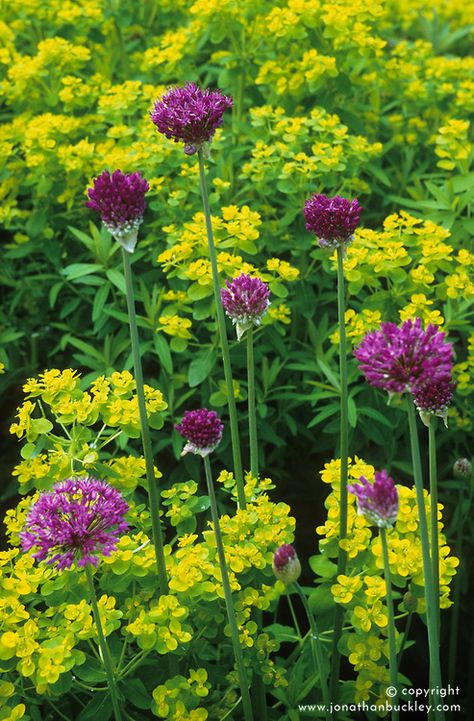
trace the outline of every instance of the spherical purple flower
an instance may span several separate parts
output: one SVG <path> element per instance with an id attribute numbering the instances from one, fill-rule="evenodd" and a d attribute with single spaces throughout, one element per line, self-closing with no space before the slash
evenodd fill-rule
<path id="1" fill-rule="evenodd" d="M 383 470 L 379 472 L 375 472 L 375 481 L 371 484 L 365 477 L 361 476 L 359 480 L 359 484 L 352 484 L 348 486 L 348 491 L 357 496 L 358 506 L 358 512 L 366 517 L 369 522 L 381 528 L 389 528 L 394 524 L 397 518 L 398 510 L 398 493 L 393 480 L 388 476 L 387 471 Z"/>
<path id="2" fill-rule="evenodd" d="M 175 426 L 180 434 L 187 442 L 183 450 L 181 456 L 190 453 L 199 455 L 203 458 L 213 452 L 221 440 L 224 426 L 216 412 L 204 408 L 198 410 L 186 411 L 180 424 Z"/>
<path id="3" fill-rule="evenodd" d="M 297 581 L 301 573 L 301 565 L 295 550 L 291 544 L 282 544 L 275 552 L 273 557 L 272 566 L 275 576 L 286 584 L 289 584 Z"/>
<path id="4" fill-rule="evenodd" d="M 240 340 L 244 333 L 253 326 L 258 326 L 267 310 L 270 303 L 269 298 L 270 291 L 268 285 L 256 277 L 252 277 L 244 273 L 230 281 L 226 281 L 226 288 L 221 288 L 221 299 L 225 312 L 236 326 L 238 340 Z"/>
<path id="5" fill-rule="evenodd" d="M 393 323 L 382 323 L 379 330 L 367 334 L 354 352 L 361 370 L 370 384 L 391 393 L 413 392 L 427 383 L 432 383 L 451 375 L 453 350 L 451 344 L 445 341 L 445 334 L 434 325 L 429 324 L 423 331 L 421 318 L 406 320 L 399 328 Z"/>
<path id="6" fill-rule="evenodd" d="M 149 188 L 147 180 L 143 178 L 139 172 L 125 174 L 117 170 L 111 175 L 107 170 L 93 180 L 93 186 L 88 189 L 89 200 L 86 205 L 100 214 L 102 222 L 109 231 L 129 252 L 133 252 L 136 246 L 138 229 L 143 220 L 143 216 L 146 208 L 145 195 Z"/>
<path id="7" fill-rule="evenodd" d="M 176 142 L 185 142 L 184 152 L 190 156 L 195 153 L 212 139 L 216 129 L 222 124 L 224 111 L 232 106 L 232 97 L 223 95 L 219 91 L 203 90 L 193 83 L 188 83 L 183 87 L 172 88 L 156 102 L 150 116 L 158 131 Z"/>
<path id="8" fill-rule="evenodd" d="M 429 426 L 430 422 L 431 416 L 438 416 L 442 418 L 447 427 L 447 412 L 452 400 L 455 384 L 452 380 L 451 374 L 447 374 L 438 378 L 431 379 L 426 382 L 417 384 L 413 389 L 413 398 L 421 418 L 425 425 Z"/>
<path id="9" fill-rule="evenodd" d="M 339 195 L 331 198 L 323 194 L 314 194 L 304 205 L 304 214 L 306 221 L 306 229 L 315 233 L 321 246 L 327 248 L 336 248 L 352 241 L 354 232 L 360 220 L 361 208 L 357 199 L 351 201 Z"/>
<path id="10" fill-rule="evenodd" d="M 31 508 L 26 519 L 25 528 L 20 534 L 23 550 L 38 549 L 32 556 L 56 565 L 61 570 L 72 566 L 75 561 L 80 568 L 90 563 L 97 567 L 100 555 L 109 556 L 115 549 L 119 536 L 128 529 L 128 523 L 123 519 L 129 508 L 119 491 L 104 482 L 91 478 L 71 479 L 55 484 L 50 491 L 42 493 Z"/>

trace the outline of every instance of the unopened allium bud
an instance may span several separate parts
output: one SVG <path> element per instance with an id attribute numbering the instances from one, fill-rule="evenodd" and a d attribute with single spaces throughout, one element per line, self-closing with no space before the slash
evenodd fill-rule
<path id="1" fill-rule="evenodd" d="M 232 106 L 232 97 L 222 95 L 220 91 L 203 90 L 193 83 L 188 83 L 183 87 L 176 87 L 171 89 L 156 102 L 150 114 L 151 119 L 158 131 L 176 142 L 185 142 L 184 152 L 190 156 L 210 142 L 216 130 L 222 124 L 224 111 Z"/>
<path id="2" fill-rule="evenodd" d="M 321 246 L 327 248 L 335 248 L 346 245 L 352 241 L 354 232 L 360 220 L 361 208 L 356 198 L 351 201 L 341 196 L 329 197 L 323 194 L 314 194 L 304 205 L 304 214 L 306 221 L 306 229 L 315 233 Z"/>
<path id="3" fill-rule="evenodd" d="M 359 479 L 359 484 L 352 484 L 348 486 L 348 491 L 357 497 L 359 514 L 364 515 L 369 522 L 381 528 L 389 528 L 396 522 L 398 511 L 398 493 L 396 487 L 392 478 L 388 476 L 387 471 L 383 470 L 379 472 L 375 472 L 375 481 L 371 484 L 363 475 Z"/>
<path id="4" fill-rule="evenodd" d="M 453 468 L 453 473 L 456 478 L 463 479 L 470 479 L 472 476 L 472 464 L 468 459 L 464 458 L 460 458 L 455 461 Z"/>
<path id="5" fill-rule="evenodd" d="M 200 410 L 186 411 L 180 424 L 175 426 L 180 434 L 187 442 L 183 450 L 181 455 L 191 453 L 205 457 L 215 450 L 221 439 L 224 426 L 222 422 L 215 412 L 205 408 Z"/>
<path id="6" fill-rule="evenodd" d="M 437 416 L 442 418 L 446 427 L 448 410 L 452 400 L 455 384 L 452 380 L 451 373 L 443 375 L 439 378 L 430 379 L 426 382 L 420 384 L 416 384 L 412 391 L 415 404 L 420 414 L 421 419 L 426 426 L 430 426 L 431 416 Z"/>
<path id="7" fill-rule="evenodd" d="M 253 326 L 259 326 L 262 318 L 268 309 L 270 292 L 268 285 L 256 277 L 252 277 L 244 273 L 230 281 L 226 280 L 226 287 L 221 289 L 221 301 L 226 313 L 236 327 L 238 341 L 240 340 L 245 332 Z"/>
<path id="8" fill-rule="evenodd" d="M 146 208 L 145 195 L 149 189 L 149 185 L 139 172 L 128 174 L 116 169 L 111 175 L 107 170 L 93 180 L 93 186 L 88 189 L 89 201 L 85 204 L 93 210 L 98 212 L 104 225 L 119 243 L 129 252 L 133 252 L 136 246 L 138 229 L 142 222 L 144 213 Z"/>
<path id="9" fill-rule="evenodd" d="M 291 544 L 282 544 L 275 552 L 273 558 L 272 567 L 276 577 L 287 585 L 297 581 L 301 573 L 301 565 L 295 550 Z"/>
<path id="10" fill-rule="evenodd" d="M 55 565 L 60 569 L 70 568 L 76 561 L 78 566 L 97 565 L 101 555 L 109 556 L 115 549 L 121 534 L 128 530 L 128 523 L 123 519 L 129 508 L 119 491 L 106 483 L 93 478 L 71 479 L 55 484 L 50 491 L 42 493 L 32 506 L 26 518 L 24 530 L 19 533 L 24 551 L 36 548 L 33 557 Z"/>

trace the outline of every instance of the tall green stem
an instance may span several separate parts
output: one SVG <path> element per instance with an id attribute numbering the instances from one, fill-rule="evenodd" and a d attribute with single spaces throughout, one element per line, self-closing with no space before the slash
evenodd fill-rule
<path id="1" fill-rule="evenodd" d="M 392 592 L 391 575 L 390 571 L 386 531 L 384 527 L 379 529 L 382 548 L 386 589 L 386 598 L 388 617 L 389 664 L 390 681 L 390 685 L 396 689 L 398 688 L 398 678 L 397 657 L 395 631 L 394 609 Z M 391 715 L 392 721 L 398 721 L 399 715 L 398 711 L 393 708 Z M 390 700 L 393 706 L 397 706 L 396 697 Z"/>
<path id="2" fill-rule="evenodd" d="M 410 434 L 410 441 L 414 474 L 418 512 L 425 587 L 424 588 L 426 608 L 430 669 L 430 688 L 438 687 L 442 688 L 437 621 L 437 603 L 434 593 L 434 586 L 431 561 L 426 510 L 418 436 L 416 420 L 416 413 L 414 404 L 409 399 L 408 404 L 408 414 Z M 443 710 L 437 710 L 434 717 L 440 721 L 444 721 L 444 714 Z M 436 704 L 436 696 L 431 696 L 432 702 Z"/>
<path id="3" fill-rule="evenodd" d="M 245 496 L 237 415 L 229 350 L 224 313 L 221 300 L 219 279 L 216 252 L 214 242 L 205 171 L 203 153 L 201 148 L 198 153 L 201 193 L 207 233 L 209 255 L 210 259 L 218 330 L 221 348 L 227 394 L 234 470 L 236 479 L 238 499 L 241 508 L 246 509 Z"/>
<path id="4" fill-rule="evenodd" d="M 156 557 L 160 590 L 162 594 L 168 593 L 168 584 L 164 552 L 164 544 L 160 518 L 160 496 L 158 484 L 155 477 L 153 453 L 147 415 L 142 367 L 135 307 L 130 255 L 126 250 L 122 249 L 130 332 L 131 343 L 135 377 L 143 450 L 145 461 L 152 527 L 153 539 Z"/>
<path id="5" fill-rule="evenodd" d="M 99 611 L 92 572 L 90 564 L 85 565 L 85 571 L 89 589 L 89 594 L 98 637 L 100 651 L 106 674 L 108 686 L 114 711 L 115 721 L 122 721 L 122 716 L 115 679 L 115 670 L 114 665 L 103 630 L 101 621 Z"/>
<path id="6" fill-rule="evenodd" d="M 209 458 L 207 455 L 204 459 L 204 463 L 207 486 L 210 502 L 211 516 L 213 525 L 217 551 L 223 586 L 225 602 L 238 676 L 241 693 L 244 716 L 245 721 L 253 721 L 253 715 L 246 673 L 243 658 L 235 612 L 225 556 L 221 533 L 216 499 Z"/>
<path id="7" fill-rule="evenodd" d="M 339 544 L 347 537 L 348 494 L 347 489 L 348 463 L 348 394 L 346 333 L 345 324 L 345 294 L 343 260 L 344 249 L 340 246 L 337 250 L 338 268 L 337 273 L 338 311 L 339 339 L 340 385 L 340 491 L 339 541 L 337 571 L 337 575 L 345 574 L 347 559 L 347 553 Z M 337 701 L 339 677 L 340 673 L 340 653 L 338 647 L 343 625 L 344 609 L 340 604 L 336 604 L 335 608 L 330 687 L 330 694 L 333 704 Z"/>
<path id="8" fill-rule="evenodd" d="M 459 625 L 461 594 L 461 583 L 462 579 L 459 569 L 453 580 L 454 587 L 453 594 L 453 603 L 450 630 L 448 676 L 449 683 L 454 684 L 456 672 L 457 656 Z M 461 553 L 465 518 L 464 513 L 464 486 L 466 479 L 462 478 L 458 480 L 459 484 L 458 509 L 457 518 L 457 532 L 455 550 L 456 557 L 460 559 Z"/>
<path id="9" fill-rule="evenodd" d="M 436 418 L 431 416 L 428 430 L 429 440 L 429 474 L 430 496 L 430 540 L 431 556 L 434 591 L 434 596 L 436 600 L 436 614 L 438 630 L 438 640 L 440 636 L 439 578 L 439 554 L 438 531 L 438 495 L 437 472 L 436 445 Z"/>
<path id="10" fill-rule="evenodd" d="M 305 594 L 299 583 L 294 584 L 303 604 L 311 631 L 311 644 L 315 668 L 319 673 L 322 695 L 325 708 L 325 714 L 327 721 L 329 721 L 330 717 L 329 708 L 330 710 L 330 700 L 328 684 L 327 671 L 324 655 L 316 622 L 314 615 L 311 610 Z"/>
<path id="11" fill-rule="evenodd" d="M 254 338 L 253 328 L 247 329 L 247 364 L 248 386 L 248 414 L 249 430 L 250 452 L 250 469 L 253 477 L 256 478 L 259 472 L 258 461 L 258 449 L 257 428 L 256 413 L 255 390 L 255 380 L 254 357 L 253 336 Z"/>

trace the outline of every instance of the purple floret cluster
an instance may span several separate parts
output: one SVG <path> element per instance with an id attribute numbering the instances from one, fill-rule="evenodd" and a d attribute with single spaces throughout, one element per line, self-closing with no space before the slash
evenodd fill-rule
<path id="1" fill-rule="evenodd" d="M 348 244 L 353 238 L 353 234 L 359 223 L 361 210 L 357 199 L 350 200 L 338 195 L 332 197 L 322 194 L 314 194 L 304 205 L 304 214 L 306 221 L 306 229 L 315 233 L 321 246 L 327 248 L 335 248 Z"/>
<path id="2" fill-rule="evenodd" d="M 192 453 L 204 457 L 213 452 L 221 440 L 224 426 L 216 412 L 204 408 L 198 410 L 186 411 L 182 419 L 181 423 L 176 425 L 176 429 L 187 442 L 181 454 Z"/>
<path id="3" fill-rule="evenodd" d="M 348 486 L 348 491 L 357 497 L 358 507 L 359 513 L 365 516 L 370 523 L 382 528 L 389 528 L 394 524 L 397 518 L 398 510 L 398 493 L 394 482 L 385 469 L 379 472 L 375 472 L 375 481 L 371 484 L 365 477 L 361 476 L 359 480 L 359 484 L 353 484 Z"/>
<path id="4" fill-rule="evenodd" d="M 451 378 L 453 359 L 453 350 L 451 344 L 445 341 L 445 334 L 430 323 L 424 331 L 420 318 L 406 320 L 400 327 L 392 323 L 382 323 L 379 330 L 367 334 L 354 352 L 361 370 L 370 384 L 391 393 L 410 392 L 422 399 L 434 398 L 436 385 L 445 384 L 445 390 Z M 429 385 L 432 390 L 430 394 L 425 390 Z M 448 396 L 444 391 L 443 399 Z"/>
<path id="5" fill-rule="evenodd" d="M 184 152 L 191 156 L 211 140 L 216 130 L 222 124 L 224 111 L 232 106 L 232 98 L 224 95 L 219 91 L 203 90 L 194 83 L 188 83 L 184 86 L 172 88 L 156 102 L 150 116 L 158 131 L 176 142 L 181 142 L 185 143 Z"/>
<path id="6" fill-rule="evenodd" d="M 251 327 L 260 325 L 262 319 L 268 308 L 270 291 L 268 285 L 256 277 L 252 277 L 244 273 L 230 281 L 226 280 L 226 287 L 221 289 L 221 299 L 225 312 L 236 326 L 238 340 L 242 337 L 243 333 Z"/>
<path id="7" fill-rule="evenodd" d="M 105 482 L 92 478 L 81 479 L 71 479 L 55 484 L 50 491 L 42 493 L 30 510 L 26 519 L 25 528 L 20 534 L 23 551 L 37 549 L 33 557 L 57 566 L 60 570 L 70 568 L 76 561 L 79 568 L 90 564 L 97 566 L 101 555 L 108 556 L 114 551 L 120 536 L 129 528 L 124 518 L 129 509 L 128 504 L 117 490 Z"/>
<path id="8" fill-rule="evenodd" d="M 93 180 L 93 186 L 88 189 L 89 200 L 86 205 L 93 210 L 98 212 L 104 225 L 118 240 L 137 232 L 142 220 L 146 208 L 145 195 L 149 189 L 149 183 L 137 172 L 128 174 L 116 169 L 111 175 L 107 170 Z"/>

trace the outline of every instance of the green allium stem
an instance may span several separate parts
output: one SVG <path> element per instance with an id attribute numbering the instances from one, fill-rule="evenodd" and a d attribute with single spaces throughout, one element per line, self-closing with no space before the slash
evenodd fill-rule
<path id="1" fill-rule="evenodd" d="M 160 518 L 160 493 L 158 483 L 155 477 L 153 453 L 146 409 L 143 374 L 136 317 L 130 254 L 126 250 L 122 249 L 130 332 L 131 345 L 133 358 L 142 442 L 145 461 L 153 538 L 158 572 L 159 584 L 161 594 L 168 594 L 168 583 L 165 560 L 163 535 Z"/>
<path id="2" fill-rule="evenodd" d="M 436 613 L 438 629 L 438 638 L 440 638 L 440 615 L 439 598 L 440 594 L 439 587 L 439 554 L 438 531 L 438 495 L 437 472 L 436 445 L 436 418 L 431 415 L 430 424 L 428 429 L 429 441 L 429 474 L 430 496 L 430 541 L 433 581 L 434 587 L 434 594 L 437 608 Z"/>
<path id="3" fill-rule="evenodd" d="M 330 719 L 330 700 L 326 664 L 322 646 L 315 618 L 313 613 L 310 608 L 307 598 L 303 590 L 299 584 L 295 581 L 294 585 L 301 599 L 308 621 L 311 631 L 311 645 L 315 669 L 319 674 L 322 695 L 325 708 L 325 714 L 327 721 Z"/>
<path id="4" fill-rule="evenodd" d="M 390 685 L 397 689 L 398 687 L 398 673 L 395 628 L 394 610 L 391 579 L 386 532 L 386 528 L 380 528 L 379 531 L 381 541 L 385 580 L 386 586 L 386 598 L 388 618 L 389 665 L 390 681 Z M 398 710 L 393 709 L 391 713 L 392 721 L 398 721 L 399 715 Z M 396 698 L 390 699 L 393 706 L 397 705 Z"/>
<path id="5" fill-rule="evenodd" d="M 242 509 L 246 509 L 246 505 L 237 416 L 228 341 L 225 323 L 224 311 L 222 306 L 217 262 L 208 197 L 203 152 L 201 148 L 198 153 L 201 193 L 207 233 L 209 256 L 211 265 L 216 315 L 221 348 L 227 394 L 231 436 L 234 472 L 236 480 L 239 505 Z"/>
<path id="6" fill-rule="evenodd" d="M 456 672 L 459 628 L 461 593 L 461 583 L 462 579 L 459 570 L 453 580 L 453 603 L 450 630 L 450 632 L 448 675 L 449 683 L 454 684 Z M 458 481 L 459 487 L 457 521 L 457 532 L 455 548 L 455 556 L 460 559 L 462 546 L 465 517 L 463 512 L 464 500 L 464 486 L 467 480 L 461 477 Z"/>
<path id="7" fill-rule="evenodd" d="M 240 640 L 239 633 L 233 601 L 220 527 L 217 505 L 210 463 L 209 456 L 203 457 L 208 493 L 210 501 L 211 516 L 213 525 L 217 552 L 222 579 L 227 616 L 230 629 L 232 642 L 242 699 L 243 715 L 245 721 L 253 721 L 253 716 L 252 707 Z"/>
<path id="8" fill-rule="evenodd" d="M 339 539 L 337 575 L 345 574 L 347 559 L 347 552 L 340 547 L 340 542 L 347 537 L 348 494 L 347 489 L 348 463 L 348 399 L 347 356 L 345 320 L 345 294 L 343 260 L 344 256 L 344 249 L 340 246 L 337 250 L 337 259 L 338 263 L 337 274 L 339 345 L 340 383 L 341 387 L 340 406 L 340 492 Z M 342 631 L 344 616 L 344 608 L 339 604 L 335 604 L 334 629 L 330 685 L 330 696 L 333 704 L 337 701 L 339 677 L 340 673 L 340 654 L 338 646 Z"/>
<path id="9" fill-rule="evenodd" d="M 106 674 L 108 687 L 110 694 L 115 717 L 115 721 L 122 721 L 122 716 L 115 678 L 115 670 L 114 665 L 103 630 L 99 612 L 91 565 L 87 564 L 85 567 L 85 572 L 89 588 L 89 592 L 98 638 L 99 646 Z"/>
<path id="10" fill-rule="evenodd" d="M 250 453 L 250 468 L 252 476 L 256 478 L 259 472 L 258 455 L 257 421 L 256 416 L 255 387 L 254 347 L 253 343 L 254 333 L 252 327 L 247 330 L 247 365 L 248 387 L 248 415 L 249 431 Z"/>
<path id="11" fill-rule="evenodd" d="M 408 414 L 410 434 L 410 441 L 414 474 L 418 512 L 425 587 L 426 618 L 428 633 L 429 658 L 430 668 L 430 688 L 438 687 L 442 688 L 439 648 L 439 643 L 437 619 L 437 601 L 434 594 L 434 589 L 427 520 L 418 434 L 417 429 L 415 404 L 408 398 Z M 434 717 L 439 721 L 444 721 L 444 714 L 443 710 L 437 710 Z M 431 696 L 432 703 L 436 705 L 437 696 Z"/>

